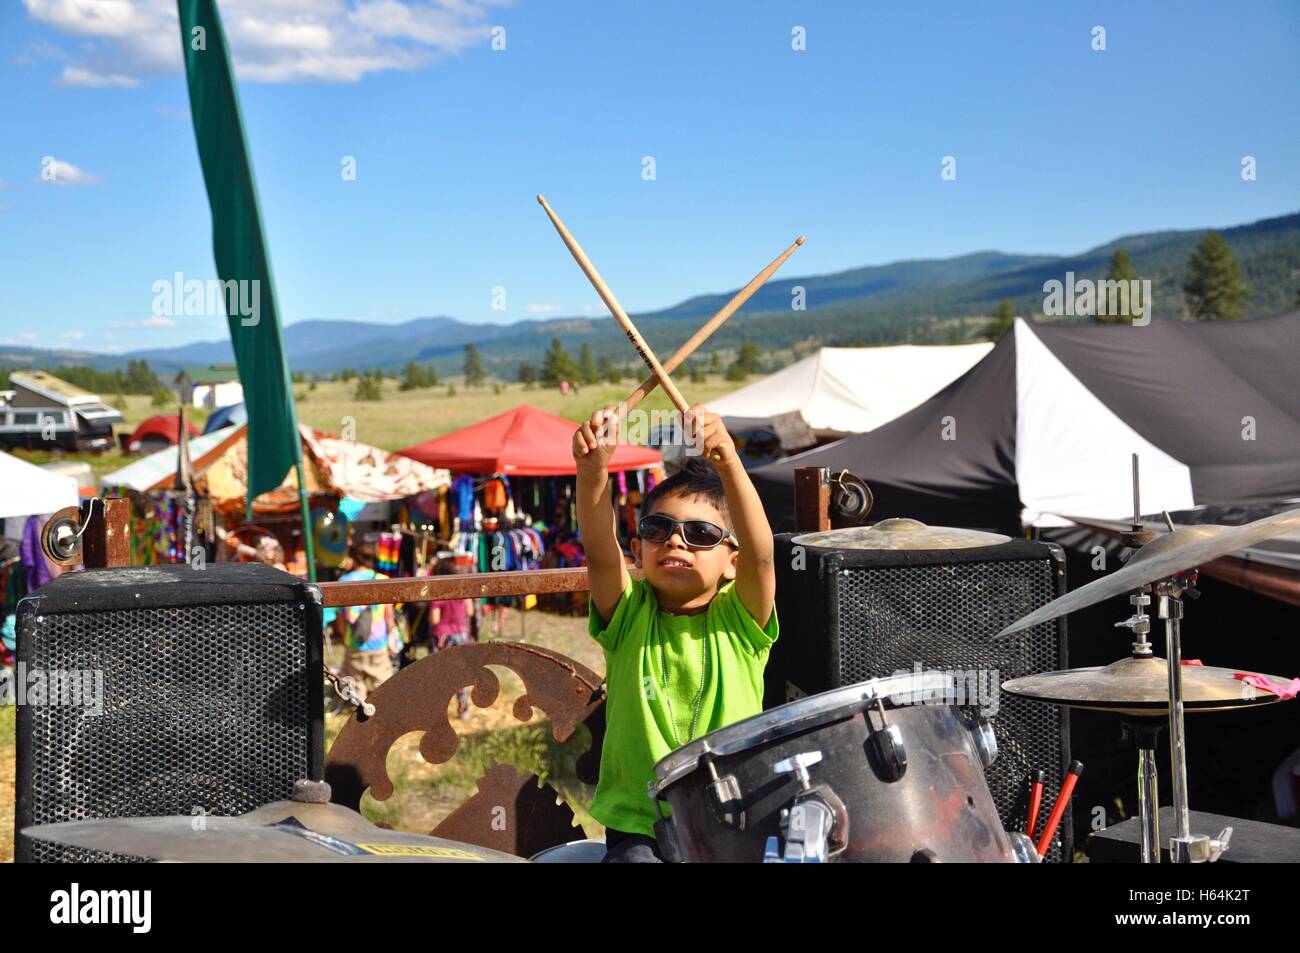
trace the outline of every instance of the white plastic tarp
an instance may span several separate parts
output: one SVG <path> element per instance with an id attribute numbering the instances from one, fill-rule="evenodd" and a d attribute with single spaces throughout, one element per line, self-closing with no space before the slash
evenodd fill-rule
<path id="1" fill-rule="evenodd" d="M 769 427 L 772 418 L 798 411 L 812 431 L 822 438 L 869 432 L 918 406 L 969 370 L 993 348 L 992 342 L 949 346 L 906 345 L 864 348 L 825 348 L 757 382 L 710 403 L 709 409 L 723 417 L 725 425 L 733 432 Z"/>

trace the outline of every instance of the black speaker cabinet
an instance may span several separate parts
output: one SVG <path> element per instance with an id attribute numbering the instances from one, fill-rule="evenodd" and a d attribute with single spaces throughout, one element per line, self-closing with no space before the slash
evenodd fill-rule
<path id="1" fill-rule="evenodd" d="M 900 672 L 941 670 L 956 675 L 964 710 L 990 714 L 1000 753 L 985 774 L 1005 827 L 1024 830 L 1026 777 L 1039 768 L 1048 775 L 1037 831 L 1042 828 L 1070 762 L 1068 711 L 1013 697 L 999 690 L 1003 680 L 1067 667 L 1065 620 L 1049 622 L 1000 641 L 993 638 L 1003 627 L 1065 592 L 1065 554 L 1055 545 L 1016 540 L 988 547 L 931 551 L 884 551 L 795 546 L 792 533 L 776 536 L 777 604 L 781 631 L 766 668 L 765 706 L 772 707 L 797 697 Z M 1063 823 L 1047 859 L 1071 859 L 1073 837 L 1068 823 Z"/>
<path id="2" fill-rule="evenodd" d="M 132 858 L 62 847 L 17 835 L 24 826 L 89 818 L 205 814 L 231 816 L 291 796 L 294 780 L 323 778 L 321 607 L 314 587 L 267 565 L 215 563 L 198 570 L 185 565 L 91 570 L 62 575 L 19 603 L 16 685 L 22 693 L 17 712 L 16 860 L 33 862 L 127 860 Z"/>

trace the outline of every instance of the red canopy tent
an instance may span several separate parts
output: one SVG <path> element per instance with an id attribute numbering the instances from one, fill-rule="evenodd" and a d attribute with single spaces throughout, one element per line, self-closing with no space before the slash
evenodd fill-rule
<path id="1" fill-rule="evenodd" d="M 398 452 L 433 467 L 473 473 L 500 473 L 509 476 L 573 476 L 576 470 L 572 455 L 572 436 L 577 427 L 574 422 L 528 405 L 522 405 L 492 418 Z M 662 465 L 662 454 L 657 450 L 630 444 L 621 444 L 610 461 L 610 471 L 631 470 Z"/>
<path id="2" fill-rule="evenodd" d="M 178 414 L 152 416 L 137 426 L 125 442 L 126 448 L 133 451 L 144 447 L 173 446 L 177 445 L 180 426 Z M 199 432 L 187 419 L 186 430 L 190 437 L 198 436 Z"/>

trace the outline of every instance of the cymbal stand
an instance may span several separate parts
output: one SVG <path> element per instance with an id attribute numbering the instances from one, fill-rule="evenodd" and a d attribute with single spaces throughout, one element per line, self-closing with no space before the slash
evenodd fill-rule
<path id="1" fill-rule="evenodd" d="M 1170 859 L 1176 863 L 1197 863 L 1217 860 L 1228 848 L 1233 828 L 1227 827 L 1215 838 L 1191 833 L 1188 807 L 1184 704 L 1182 689 L 1180 625 L 1183 614 L 1182 596 L 1188 587 L 1182 573 L 1158 581 L 1154 585 L 1156 600 L 1157 616 L 1165 622 L 1169 692 L 1169 723 L 1175 832 L 1170 841 Z"/>
<path id="2" fill-rule="evenodd" d="M 1160 863 L 1158 779 L 1155 752 L 1159 725 L 1153 731 L 1146 723 L 1139 727 L 1135 722 L 1133 735 L 1138 754 L 1139 810 L 1141 821 L 1141 863 Z M 1150 618 L 1145 609 L 1151 604 L 1150 587 L 1142 587 L 1129 597 L 1136 612 L 1128 619 L 1114 625 L 1131 629 L 1136 637 L 1132 647 L 1134 658 L 1148 658 L 1152 656 L 1152 649 L 1148 637 L 1150 630 Z"/>
<path id="3" fill-rule="evenodd" d="M 1141 862 L 1146 863 L 1160 863 L 1158 779 L 1155 749 L 1158 732 L 1144 726 L 1133 733 L 1138 753 L 1139 803 L 1142 830 L 1141 847 Z M 1151 629 L 1147 608 L 1151 603 L 1151 585 L 1137 587 L 1129 600 L 1134 608 L 1134 615 L 1114 626 L 1129 628 L 1135 637 L 1132 647 L 1133 657 L 1148 658 L 1152 656 L 1152 648 L 1148 637 Z M 1132 453 L 1133 519 L 1130 530 L 1121 534 L 1121 543 L 1130 550 L 1135 551 L 1155 539 L 1155 534 L 1143 527 L 1141 515 L 1139 464 L 1138 454 Z"/>
<path id="4" fill-rule="evenodd" d="M 1127 717 L 1122 722 L 1125 736 L 1131 739 L 1138 753 L 1139 809 L 1141 820 L 1141 863 L 1161 863 L 1159 820 L 1158 780 L 1155 754 L 1158 744 L 1159 734 L 1165 723 L 1163 719 L 1139 717 Z"/>

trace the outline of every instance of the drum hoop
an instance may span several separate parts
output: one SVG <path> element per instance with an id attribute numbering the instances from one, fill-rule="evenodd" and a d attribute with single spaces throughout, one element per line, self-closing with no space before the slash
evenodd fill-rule
<path id="1" fill-rule="evenodd" d="M 654 797 L 660 798 L 664 790 L 696 770 L 702 755 L 726 756 L 800 732 L 814 725 L 844 717 L 875 703 L 878 698 L 889 708 L 913 703 L 918 695 L 932 696 L 936 693 L 952 694 L 956 679 L 943 672 L 913 672 L 870 680 L 789 702 L 709 733 L 682 746 L 655 764 Z"/>

